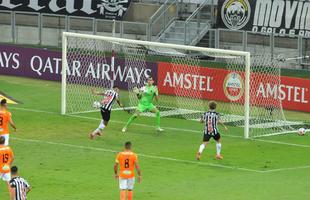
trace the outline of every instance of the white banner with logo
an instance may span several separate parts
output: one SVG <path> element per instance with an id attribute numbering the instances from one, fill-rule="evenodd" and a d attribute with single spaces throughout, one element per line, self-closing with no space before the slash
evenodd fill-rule
<path id="1" fill-rule="evenodd" d="M 288 34 L 294 36 L 301 35 L 299 36 L 310 37 L 310 0 L 219 0 L 218 7 L 218 13 L 217 27 L 233 30 L 243 30 L 261 33 L 272 33 L 282 35 Z"/>

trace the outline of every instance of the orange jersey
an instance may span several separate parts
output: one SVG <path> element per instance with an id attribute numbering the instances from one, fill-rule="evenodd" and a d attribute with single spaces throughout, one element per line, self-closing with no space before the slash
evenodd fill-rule
<path id="1" fill-rule="evenodd" d="M 0 134 L 8 134 L 9 132 L 9 127 L 8 129 L 9 122 L 11 118 L 11 113 L 8 111 L 4 110 L 0 110 Z"/>
<path id="2" fill-rule="evenodd" d="M 10 147 L 6 146 L 0 146 L 0 173 L 9 173 L 10 171 L 10 166 L 13 161 L 13 152 Z"/>
<path id="3" fill-rule="evenodd" d="M 129 178 L 133 178 L 135 175 L 134 170 L 135 172 L 135 163 L 138 162 L 138 158 L 136 154 L 132 152 L 128 151 L 124 151 L 119 153 L 118 154 L 116 158 L 115 162 L 119 164 L 120 168 L 120 172 L 119 176 L 120 178 L 124 178 L 128 179 Z"/>

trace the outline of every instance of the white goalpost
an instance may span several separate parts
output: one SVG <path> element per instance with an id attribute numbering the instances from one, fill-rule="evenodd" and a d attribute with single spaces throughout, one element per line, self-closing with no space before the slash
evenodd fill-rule
<path id="1" fill-rule="evenodd" d="M 245 138 L 266 136 L 280 134 L 291 130 L 291 126 L 294 122 L 288 123 L 283 113 L 282 103 L 277 94 L 266 97 L 266 93 L 275 92 L 280 86 L 280 68 L 277 60 L 272 59 L 270 55 L 251 56 L 249 52 L 235 51 L 161 43 L 102 36 L 64 32 L 62 47 L 62 83 L 61 114 L 68 114 L 81 113 L 97 111 L 90 105 L 99 98 L 91 94 L 91 89 L 104 90 L 116 85 L 120 87 L 121 91 L 120 97 L 128 108 L 133 109 L 137 106 L 138 100 L 132 88 L 144 86 L 147 76 L 153 76 L 160 93 L 160 102 L 156 105 L 161 111 L 161 117 L 172 117 L 190 120 L 197 120 L 208 108 L 208 102 L 214 100 L 219 103 L 217 109 L 222 115 L 223 121 L 229 125 L 243 128 L 243 134 Z"/>

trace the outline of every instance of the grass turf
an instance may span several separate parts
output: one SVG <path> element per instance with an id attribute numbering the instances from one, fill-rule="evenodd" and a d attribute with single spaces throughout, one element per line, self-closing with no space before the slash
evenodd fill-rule
<path id="1" fill-rule="evenodd" d="M 310 187 L 308 176 L 310 172 L 310 136 L 299 137 L 295 134 L 290 134 L 265 138 L 258 140 L 242 140 L 242 128 L 230 127 L 228 132 L 223 134 L 222 140 L 224 160 L 218 161 L 214 159 L 215 147 L 213 140 L 203 154 L 201 162 L 195 162 L 194 157 L 202 138 L 202 125 L 197 122 L 171 118 L 162 118 L 162 125 L 167 131 L 159 134 L 154 131 L 155 119 L 150 117 L 141 117 L 137 119 L 126 134 L 122 134 L 120 130 L 130 116 L 123 111 L 114 111 L 111 117 L 112 121 L 106 129 L 104 136 L 92 141 L 87 138 L 87 134 L 92 130 L 97 127 L 100 119 L 100 113 L 92 113 L 69 116 L 60 116 L 60 83 L 5 76 L 0 76 L 0 90 L 24 103 L 15 106 L 9 105 L 18 129 L 16 135 L 12 134 L 10 142 L 16 157 L 14 164 L 19 166 L 21 175 L 29 181 L 34 190 L 29 194 L 29 199 L 40 200 L 51 200 L 118 199 L 118 186 L 117 181 L 113 179 L 113 167 L 116 151 L 121 150 L 124 142 L 130 139 L 133 143 L 134 151 L 138 153 L 143 176 L 142 184 L 136 184 L 134 193 L 135 199 L 152 200 L 162 199 L 167 200 L 173 199 L 192 200 L 207 198 L 217 200 L 229 199 L 233 200 L 254 199 L 308 199 Z M 1 182 L 0 187 L 0 199 L 8 199 L 5 183 Z M 298 118 L 298 112 L 286 112 L 289 118 Z M 309 121 L 310 117 L 309 113 L 300 113 L 305 121 Z"/>

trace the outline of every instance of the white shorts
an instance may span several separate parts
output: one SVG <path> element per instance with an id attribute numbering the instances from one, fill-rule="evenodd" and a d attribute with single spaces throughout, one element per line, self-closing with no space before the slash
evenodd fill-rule
<path id="1" fill-rule="evenodd" d="M 135 178 L 131 178 L 127 179 L 119 178 L 119 186 L 121 190 L 133 190 L 135 181 Z"/>
<path id="2" fill-rule="evenodd" d="M 9 146 L 9 134 L 1 134 L 0 137 L 4 137 L 5 138 L 5 142 L 4 146 Z"/>
<path id="3" fill-rule="evenodd" d="M 11 176 L 10 172 L 8 173 L 0 173 L 0 176 L 3 181 L 9 182 L 11 180 Z"/>

